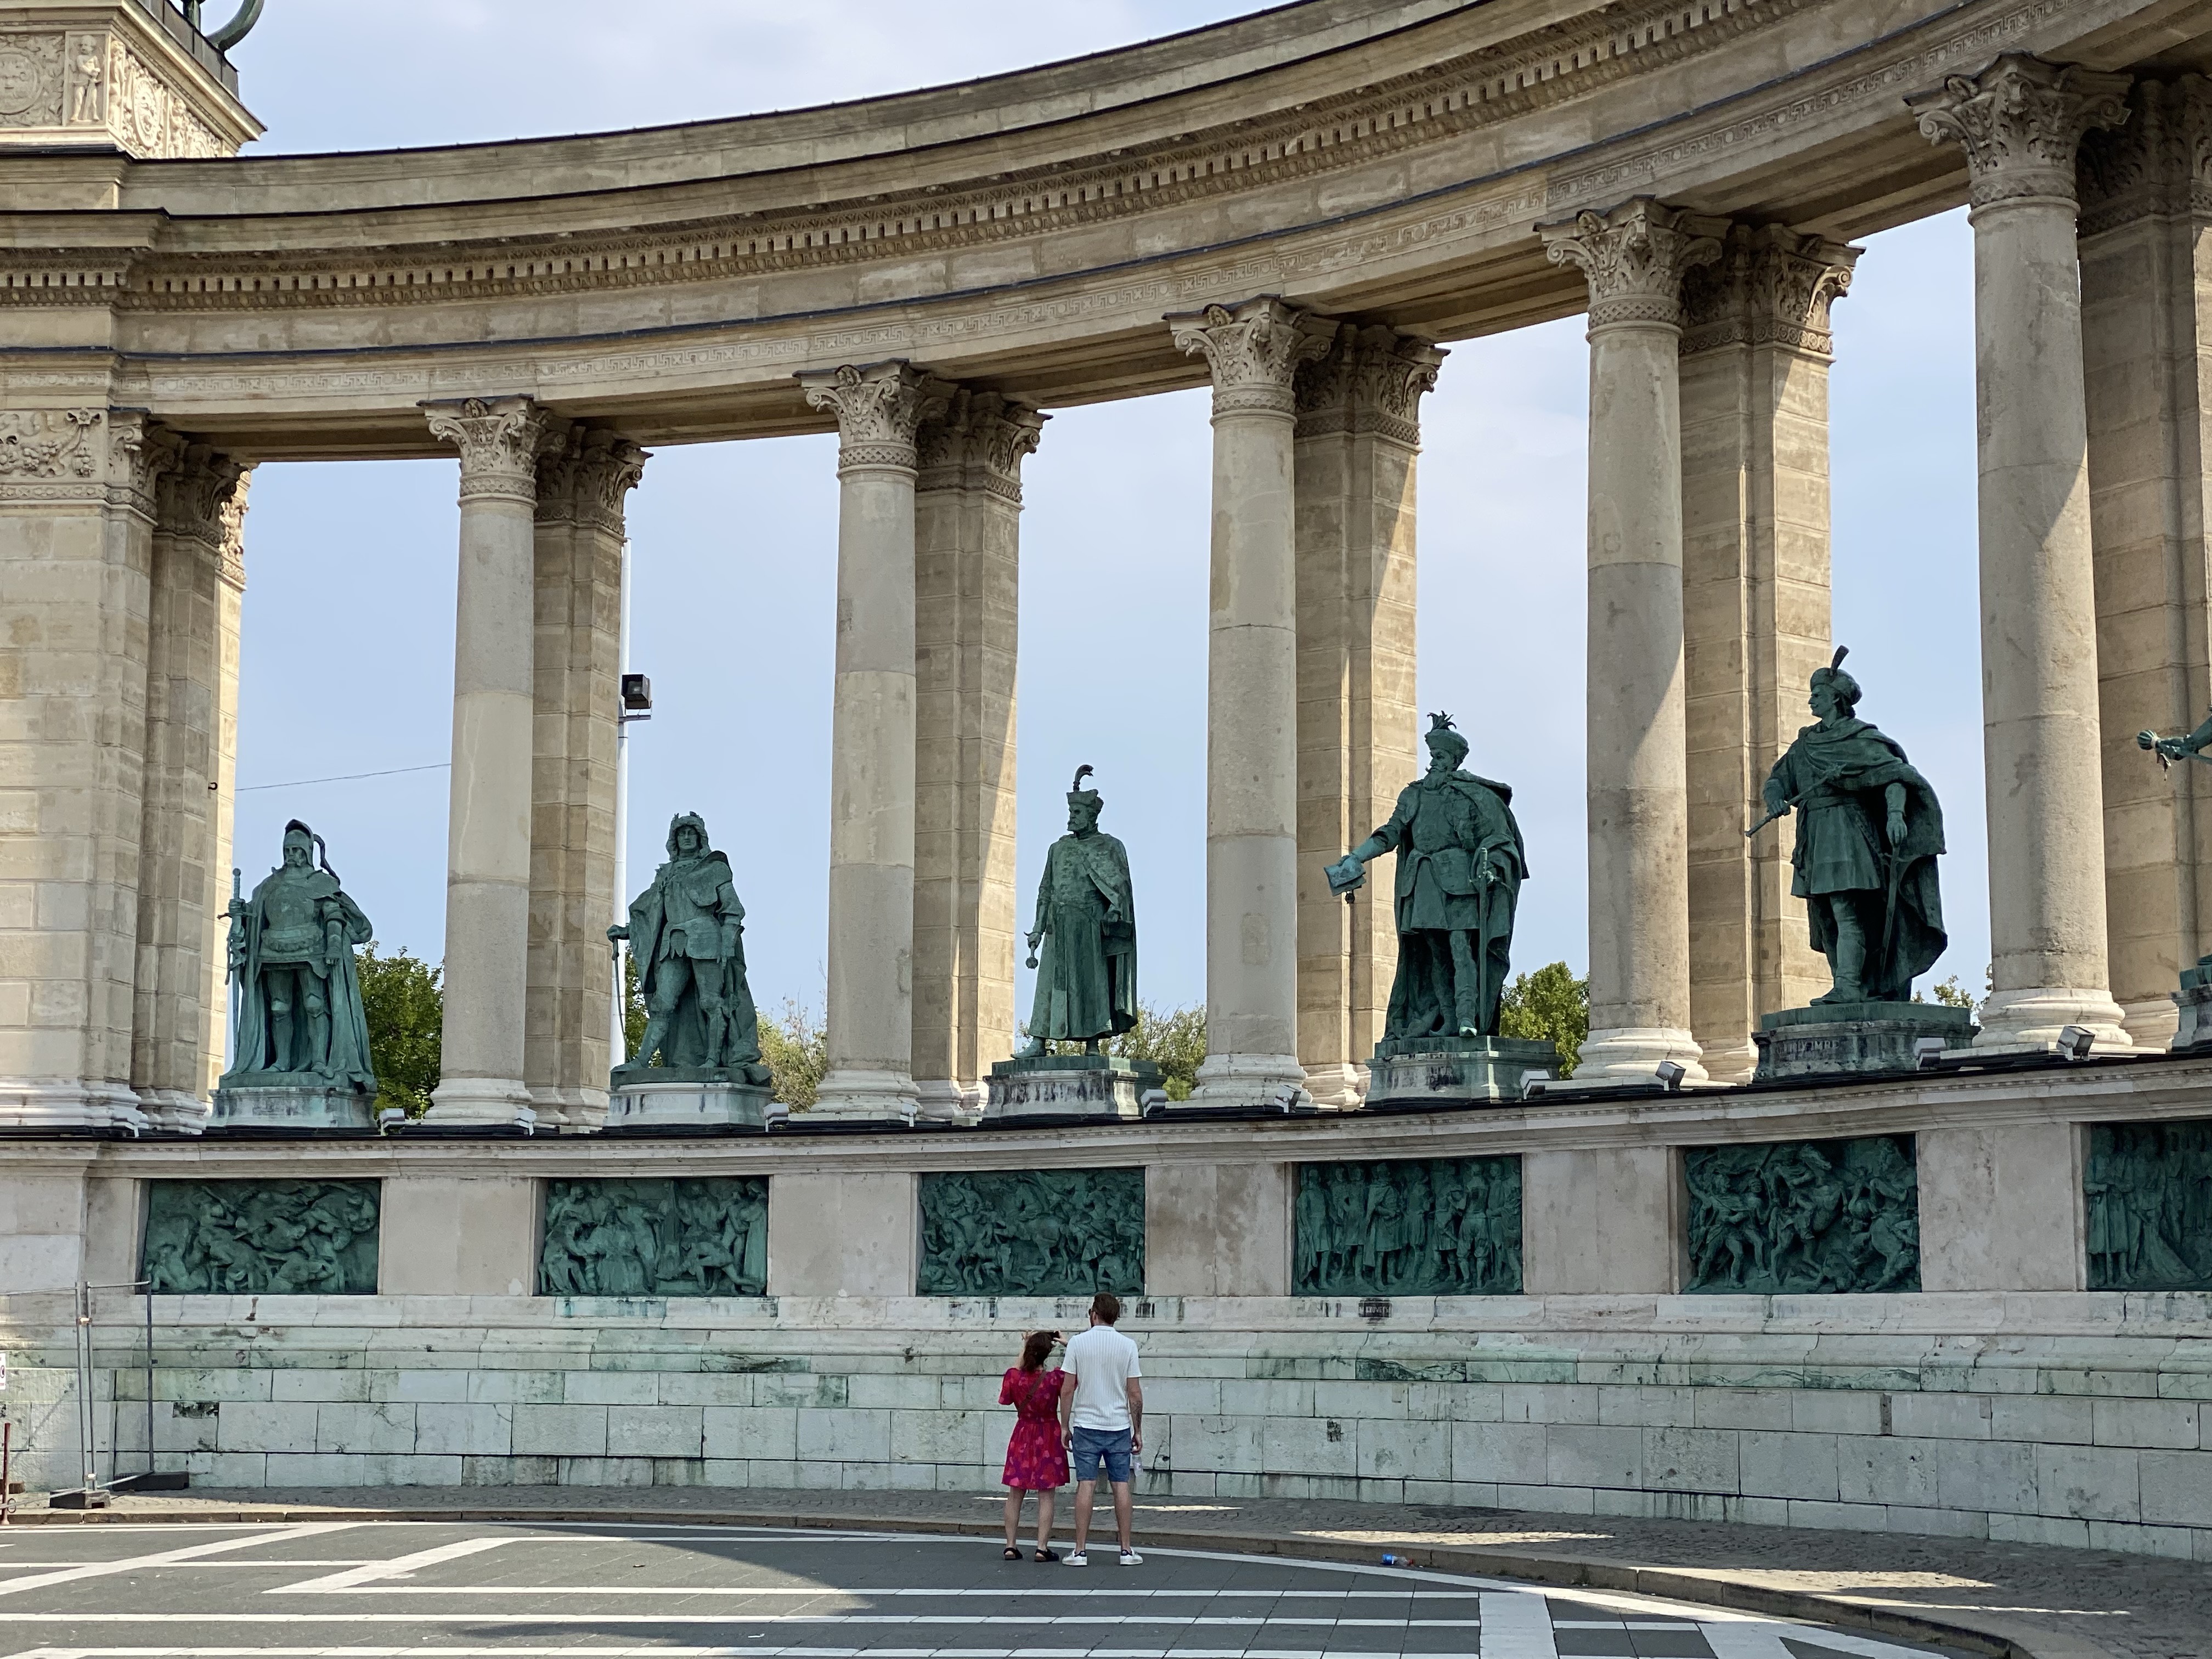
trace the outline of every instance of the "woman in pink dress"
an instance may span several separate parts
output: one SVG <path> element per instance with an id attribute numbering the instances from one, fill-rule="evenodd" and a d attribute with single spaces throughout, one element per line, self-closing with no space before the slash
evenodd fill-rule
<path id="1" fill-rule="evenodd" d="M 1056 1562 L 1060 1556 L 1049 1547 L 1057 1488 L 1069 1481 L 1069 1469 L 1058 1422 L 1058 1404 L 1066 1374 L 1060 1368 L 1045 1369 L 1046 1359 L 1059 1340 L 1057 1332 L 1038 1331 L 1028 1336 L 1018 1365 L 1003 1375 L 1000 1404 L 1016 1406 L 1018 1419 L 1010 1440 L 1002 1480 L 1008 1490 L 1005 1504 L 1006 1546 L 1002 1559 L 1012 1561 L 1023 1559 L 1016 1544 L 1024 1492 L 1035 1492 L 1037 1498 L 1036 1562 Z"/>

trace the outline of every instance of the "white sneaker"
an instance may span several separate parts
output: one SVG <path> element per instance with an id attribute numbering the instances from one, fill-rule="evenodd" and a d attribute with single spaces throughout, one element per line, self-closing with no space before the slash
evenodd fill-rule
<path id="1" fill-rule="evenodd" d="M 1124 1547 L 1120 1552 L 1120 1565 L 1126 1567 L 1141 1565 L 1143 1559 L 1139 1553 L 1133 1548 Z"/>
<path id="2" fill-rule="evenodd" d="M 1087 1552 L 1083 1549 L 1075 1549 L 1070 1551 L 1063 1559 L 1063 1565 L 1071 1567 L 1087 1567 Z"/>

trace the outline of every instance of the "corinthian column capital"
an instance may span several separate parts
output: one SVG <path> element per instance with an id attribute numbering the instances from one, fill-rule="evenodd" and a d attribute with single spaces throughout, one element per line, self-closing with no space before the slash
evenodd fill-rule
<path id="1" fill-rule="evenodd" d="M 501 498 L 536 506 L 538 460 L 565 436 L 567 423 L 528 397 L 422 404 L 432 434 L 459 450 L 461 467 L 460 499 Z"/>
<path id="2" fill-rule="evenodd" d="M 2006 53 L 1975 76 L 1947 76 L 1941 88 L 1905 100 L 1930 142 L 1960 143 L 1967 155 L 1974 206 L 2035 196 L 2075 201 L 2076 153 L 2087 132 L 2126 121 L 2130 76 L 2053 64 L 2021 53 Z"/>
<path id="3" fill-rule="evenodd" d="M 219 549 L 225 540 L 227 519 L 233 496 L 240 493 L 247 470 L 244 465 L 205 443 L 188 442 L 179 444 L 174 462 L 161 475 L 156 487 L 158 529 Z"/>
<path id="4" fill-rule="evenodd" d="M 217 544 L 221 579 L 241 593 L 246 585 L 243 535 L 252 474 L 250 467 L 242 471 L 220 508 L 221 538 Z"/>
<path id="5" fill-rule="evenodd" d="M 1214 389 L 1213 416 L 1252 412 L 1291 415 L 1295 412 L 1294 378 L 1299 364 L 1325 355 L 1339 328 L 1268 295 L 1231 306 L 1211 305 L 1197 312 L 1167 316 L 1175 345 L 1187 355 L 1202 355 L 1209 365 Z"/>
<path id="6" fill-rule="evenodd" d="M 1585 209 L 1567 221 L 1537 227 L 1552 264 L 1576 265 L 1584 274 L 1589 292 L 1589 327 L 1592 332 L 1612 326 L 1646 325 L 1679 326 L 1681 319 L 1681 290 L 1687 272 L 1720 258 L 1727 221 L 1672 208 L 1650 198 L 1638 198 L 1602 211 Z"/>
<path id="7" fill-rule="evenodd" d="M 1818 236 L 1802 234 L 1782 226 L 1735 226 L 1729 230 L 1719 260 L 1691 274 L 1683 285 L 1683 352 L 1686 356 L 1725 345 L 1775 343 L 1825 356 L 1832 350 L 1829 307 L 1848 292 L 1860 249 Z"/>
<path id="8" fill-rule="evenodd" d="M 944 414 L 955 386 L 906 362 L 895 360 L 870 365 L 802 373 L 797 376 L 810 406 L 832 412 L 837 419 L 841 441 L 839 474 L 862 468 L 885 467 L 912 471 L 918 466 L 917 436 L 922 424 Z"/>
<path id="9" fill-rule="evenodd" d="M 1301 438 L 1334 432 L 1375 433 L 1410 447 L 1419 444 L 1419 408 L 1421 398 L 1434 388 L 1445 349 L 1380 323 L 1362 327 L 1344 326 L 1325 354 L 1300 366 L 1296 377 L 1296 406 Z"/>
<path id="10" fill-rule="evenodd" d="M 1021 499 L 1021 462 L 1038 447 L 1046 416 L 1032 407 L 994 393 L 960 389 L 951 394 L 940 417 L 927 422 L 917 433 L 918 462 L 925 485 L 978 487 L 1018 504 Z"/>
<path id="11" fill-rule="evenodd" d="M 548 453 L 538 463 L 536 516 L 540 522 L 574 522 L 618 535 L 624 530 L 626 495 L 639 483 L 651 453 L 611 430 L 572 426 L 559 446 Z"/>

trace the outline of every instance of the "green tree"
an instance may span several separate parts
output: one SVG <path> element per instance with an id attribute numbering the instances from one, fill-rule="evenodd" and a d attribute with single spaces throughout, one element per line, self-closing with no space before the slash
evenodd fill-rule
<path id="1" fill-rule="evenodd" d="M 1971 992 L 1961 985 L 1955 974 L 1942 981 L 1930 985 L 1929 991 L 1935 1002 L 1943 1006 L 1972 1010 L 1975 1006 L 1975 999 Z M 1913 1000 L 1924 1000 L 1916 992 Z"/>
<path id="2" fill-rule="evenodd" d="M 763 1057 L 772 1072 L 775 1097 L 799 1113 L 812 1106 L 828 1065 L 826 1027 L 810 1007 L 787 997 L 779 1015 L 760 1018 L 759 1036 Z"/>
<path id="3" fill-rule="evenodd" d="M 635 953 L 625 949 L 622 954 L 624 1003 L 623 1019 L 625 1060 L 635 1059 L 648 1021 L 648 1013 L 640 983 Z"/>
<path id="4" fill-rule="evenodd" d="M 397 1107 L 415 1118 L 425 1114 L 440 1079 L 442 1012 L 441 969 L 417 959 L 404 949 L 386 957 L 373 940 L 356 951 L 356 960 L 369 1038 L 371 1066 L 378 1079 L 378 1109 Z"/>
<path id="5" fill-rule="evenodd" d="M 1160 1066 L 1164 1076 L 1164 1090 L 1170 1100 L 1181 1101 L 1190 1097 L 1198 1070 L 1206 1055 L 1206 1015 L 1202 1006 L 1182 1006 L 1164 1011 L 1148 1004 L 1139 1004 L 1136 1026 L 1113 1041 L 1110 1052 L 1126 1058 L 1148 1060 Z"/>
<path id="6" fill-rule="evenodd" d="M 1534 971 L 1516 975 L 1502 996 L 1498 1027 L 1500 1036 L 1529 1040 L 1551 1041 L 1559 1053 L 1561 1078 L 1571 1076 L 1578 1063 L 1579 1051 L 1589 1032 L 1589 986 L 1586 979 L 1577 979 L 1564 962 L 1557 962 Z"/>

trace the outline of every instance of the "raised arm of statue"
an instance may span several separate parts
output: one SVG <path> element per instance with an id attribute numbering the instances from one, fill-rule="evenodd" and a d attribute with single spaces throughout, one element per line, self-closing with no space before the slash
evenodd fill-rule
<path id="1" fill-rule="evenodd" d="M 2168 759 L 2178 759 L 2200 754 L 2209 746 L 2212 746 L 2212 715 L 2208 715 L 2207 719 L 2185 737 L 2156 739 L 2154 749 Z"/>

